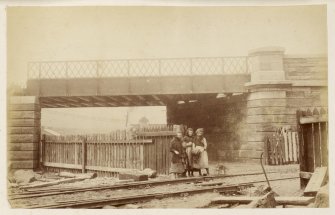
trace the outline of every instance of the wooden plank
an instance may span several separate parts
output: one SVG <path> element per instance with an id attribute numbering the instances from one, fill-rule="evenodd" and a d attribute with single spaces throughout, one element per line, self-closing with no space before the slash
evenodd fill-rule
<path id="1" fill-rule="evenodd" d="M 327 176 L 327 167 L 317 167 L 314 172 L 306 187 L 304 191 L 304 196 L 315 196 L 319 190 L 321 186 L 323 186 L 326 180 Z"/>

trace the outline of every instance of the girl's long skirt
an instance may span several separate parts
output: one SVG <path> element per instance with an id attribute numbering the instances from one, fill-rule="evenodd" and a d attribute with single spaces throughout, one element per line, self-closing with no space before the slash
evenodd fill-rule
<path id="1" fill-rule="evenodd" d="M 208 156 L 207 151 L 202 151 L 204 152 L 201 152 L 199 159 L 198 159 L 195 161 L 193 161 L 193 168 L 200 169 L 209 168 L 208 161 Z"/>
<path id="2" fill-rule="evenodd" d="M 182 162 L 172 163 L 171 161 L 170 172 L 171 173 L 183 173 L 185 170 L 184 166 Z"/>
<path id="3" fill-rule="evenodd" d="M 191 147 L 187 147 L 186 149 L 187 161 L 187 168 L 190 169 L 193 167 L 192 153 L 192 149 Z"/>

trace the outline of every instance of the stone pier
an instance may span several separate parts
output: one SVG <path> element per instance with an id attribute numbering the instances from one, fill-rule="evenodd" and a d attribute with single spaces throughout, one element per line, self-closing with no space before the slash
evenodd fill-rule
<path id="1" fill-rule="evenodd" d="M 40 136 L 40 129 L 41 109 L 39 104 L 38 97 L 32 96 L 13 96 L 9 98 L 8 109 L 8 142 L 7 148 L 8 152 L 7 166 L 9 171 L 13 171 L 17 169 L 36 169 L 38 166 L 38 155 Z"/>
<path id="2" fill-rule="evenodd" d="M 241 145 L 239 156 L 240 160 L 258 160 L 262 151 L 264 150 L 264 138 L 275 131 L 282 126 L 290 126 L 294 131 L 296 128 L 296 111 L 298 108 L 327 106 L 327 62 L 326 58 L 311 56 L 284 56 L 284 48 L 276 47 L 270 47 L 249 51 L 249 59 L 252 65 L 251 70 L 251 82 L 244 84 L 248 91 L 247 106 L 247 141 Z"/>

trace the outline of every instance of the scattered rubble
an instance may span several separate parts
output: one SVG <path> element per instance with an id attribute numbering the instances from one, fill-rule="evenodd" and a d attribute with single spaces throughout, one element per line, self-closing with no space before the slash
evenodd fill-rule
<path id="1" fill-rule="evenodd" d="M 141 206 L 133 204 L 127 204 L 118 208 L 127 209 L 138 209 L 143 208 Z"/>
<path id="2" fill-rule="evenodd" d="M 149 169 L 151 168 L 147 168 L 143 170 L 143 173 L 148 175 L 149 178 L 156 178 L 157 176 L 157 171 L 155 170 Z"/>
<path id="3" fill-rule="evenodd" d="M 59 175 L 60 177 L 73 178 L 81 178 L 90 179 L 95 178 L 97 177 L 97 173 L 85 173 L 77 174 L 66 172 L 60 172 Z"/>
<path id="4" fill-rule="evenodd" d="M 117 207 L 108 205 L 107 205 L 102 208 L 103 209 L 117 209 Z"/>
<path id="5" fill-rule="evenodd" d="M 14 174 L 15 182 L 19 184 L 27 184 L 33 182 L 37 180 L 35 176 L 35 173 L 31 170 L 18 170 L 14 172 Z"/>
<path id="6" fill-rule="evenodd" d="M 314 207 L 319 208 L 328 208 L 329 206 L 329 185 L 328 182 L 325 186 L 321 187 L 316 196 L 315 203 L 314 202 Z"/>

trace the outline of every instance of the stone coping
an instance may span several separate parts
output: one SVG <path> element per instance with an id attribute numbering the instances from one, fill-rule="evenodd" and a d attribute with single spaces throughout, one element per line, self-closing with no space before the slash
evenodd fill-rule
<path id="1" fill-rule="evenodd" d="M 250 50 L 248 53 L 249 56 L 263 55 L 270 54 L 279 54 L 283 55 L 285 51 L 285 48 L 281 47 L 274 46 L 270 47 L 264 47 Z"/>

